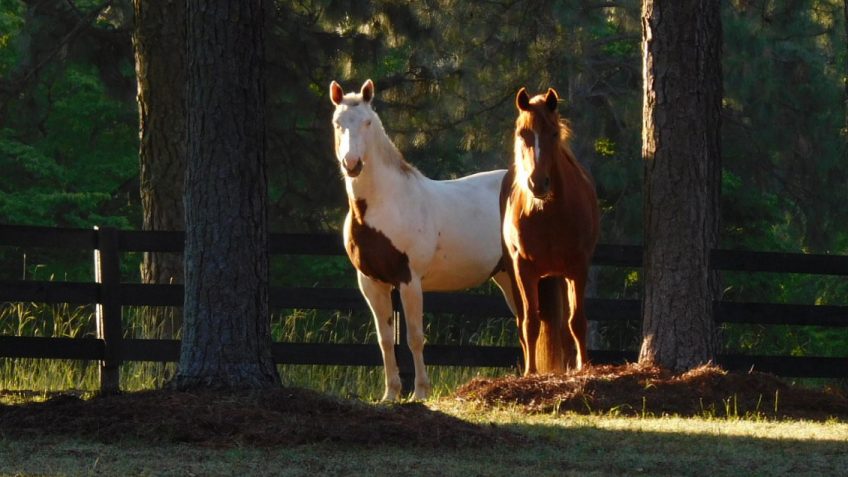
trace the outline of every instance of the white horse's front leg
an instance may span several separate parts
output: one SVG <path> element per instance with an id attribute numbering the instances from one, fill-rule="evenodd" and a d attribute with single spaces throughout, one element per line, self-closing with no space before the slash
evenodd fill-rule
<path id="1" fill-rule="evenodd" d="M 394 349 L 394 321 L 391 298 L 391 286 L 387 284 L 374 280 L 358 271 L 357 276 L 360 289 L 365 297 L 372 311 L 377 331 L 384 364 L 385 378 L 385 391 L 382 400 L 387 401 L 397 400 L 401 390 L 401 382 Z"/>
<path id="2" fill-rule="evenodd" d="M 423 329 L 423 298 L 421 285 L 419 277 L 413 277 L 408 284 L 401 284 L 399 290 L 404 310 L 405 319 L 407 327 L 407 341 L 413 357 L 415 372 L 415 382 L 414 399 L 423 400 L 427 398 L 430 388 L 430 384 L 423 357 L 423 352 L 425 340 Z"/>

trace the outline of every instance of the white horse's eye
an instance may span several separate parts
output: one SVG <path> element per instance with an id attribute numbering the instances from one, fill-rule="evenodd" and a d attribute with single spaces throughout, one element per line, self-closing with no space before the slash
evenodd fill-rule
<path id="1" fill-rule="evenodd" d="M 372 123 L 372 119 L 371 121 L 370 119 L 366 121 L 365 124 L 366 127 L 370 127 Z"/>

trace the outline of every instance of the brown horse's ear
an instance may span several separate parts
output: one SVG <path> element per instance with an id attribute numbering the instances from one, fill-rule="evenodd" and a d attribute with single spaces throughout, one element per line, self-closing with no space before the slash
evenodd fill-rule
<path id="1" fill-rule="evenodd" d="M 546 94 L 545 98 L 545 102 L 546 106 L 549 111 L 553 112 L 557 110 L 558 96 L 557 92 L 553 88 L 549 88 Z"/>
<path id="2" fill-rule="evenodd" d="M 332 81 L 330 87 L 330 98 L 333 104 L 337 106 L 341 103 L 344 95 L 344 93 L 340 85 L 336 81 Z"/>
<path id="3" fill-rule="evenodd" d="M 367 103 L 370 103 L 374 96 L 374 84 L 371 79 L 366 80 L 361 89 L 362 100 Z"/>
<path id="4" fill-rule="evenodd" d="M 519 110 L 524 111 L 529 111 L 530 107 L 530 99 L 526 90 L 523 86 L 518 92 L 516 96 L 516 105 Z"/>

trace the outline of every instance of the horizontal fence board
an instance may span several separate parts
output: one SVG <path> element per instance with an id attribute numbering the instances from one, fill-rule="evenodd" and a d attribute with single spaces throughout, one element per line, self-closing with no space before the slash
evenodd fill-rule
<path id="1" fill-rule="evenodd" d="M 726 354 L 717 356 L 718 364 L 731 371 L 741 371 L 754 370 L 783 376 L 805 378 L 848 378 L 848 357 L 799 357 Z M 338 365 L 351 366 L 383 366 L 379 347 L 375 344 L 277 343 L 272 343 L 272 353 L 275 363 L 282 364 Z M 0 357 L 11 358 L 26 358 L 92 360 L 102 359 L 104 347 L 102 340 L 91 338 L 60 338 L 0 336 Z M 425 349 L 425 360 L 428 365 L 486 367 L 516 367 L 520 361 L 521 349 L 514 347 L 427 345 Z M 120 352 L 120 360 L 127 361 L 177 362 L 179 358 L 180 341 L 174 340 L 124 339 Z M 600 350 L 589 350 L 589 358 L 593 364 L 619 364 L 635 361 L 637 357 L 636 352 Z M 398 357 L 409 351 L 396 348 Z"/>
<path id="2" fill-rule="evenodd" d="M 848 378 L 848 357 L 802 357 L 780 356 L 752 356 L 732 354 L 718 356 L 717 361 L 724 369 L 735 371 L 744 371 L 751 370 L 789 377 L 808 378 Z"/>
<path id="3" fill-rule="evenodd" d="M 270 234 L 270 254 L 303 255 L 346 255 L 342 240 L 341 234 L 302 234 L 291 233 L 287 234 Z"/>
<path id="4" fill-rule="evenodd" d="M 91 338 L 63 338 L 39 337 L 0 336 L 0 357 L 22 358 L 59 359 L 88 360 L 101 360 L 104 355 L 104 344 L 102 340 Z"/>
<path id="5" fill-rule="evenodd" d="M 121 230 L 119 233 L 119 239 L 118 246 L 119 250 L 126 252 L 163 252 L 182 253 L 184 249 L 185 233 L 181 231 L 133 231 Z"/>
<path id="6" fill-rule="evenodd" d="M 99 298 L 100 284 L 86 282 L 61 282 L 39 281 L 0 281 L 0 302 L 28 302 L 51 303 L 68 303 L 79 304 L 96 303 Z"/>
<path id="7" fill-rule="evenodd" d="M 844 327 L 848 326 L 848 306 L 721 302 L 716 302 L 715 319 L 717 323 L 739 323 L 773 325 L 794 325 Z M 0 281 L 0 302 L 27 302 L 91 304 L 98 302 L 99 283 L 26 281 Z M 274 308 L 367 311 L 368 307 L 358 288 L 271 288 L 270 303 Z M 424 310 L 429 313 L 450 313 L 479 318 L 513 317 L 502 296 L 459 293 L 429 292 L 424 295 Z M 120 286 L 121 302 L 124 306 L 183 306 L 183 285 L 126 284 Z M 589 321 L 639 321 L 641 317 L 641 301 L 633 299 L 589 299 L 585 301 Z"/>
<path id="8" fill-rule="evenodd" d="M 592 265 L 638 268 L 642 266 L 642 247 L 633 245 L 598 244 L 594 252 L 592 259 Z"/>
<path id="9" fill-rule="evenodd" d="M 424 297 L 424 311 L 431 313 L 454 313 L 468 316 L 513 317 L 502 295 L 486 295 L 462 293 L 440 292 L 425 292 Z"/>
<path id="10" fill-rule="evenodd" d="M 807 325 L 841 327 L 848 327 L 848 307 L 844 306 L 814 305 L 816 306 L 788 304 L 756 303 L 716 302 L 716 307 L 714 313 L 716 322 L 725 323 L 739 323 L 777 325 Z"/>
<path id="11" fill-rule="evenodd" d="M 719 270 L 757 272 L 794 273 L 848 276 L 848 256 L 769 252 L 726 250 L 713 250 L 711 256 L 711 268 Z"/>
<path id="12" fill-rule="evenodd" d="M 716 269 L 738 271 L 822 274 L 848 276 L 848 256 L 815 254 L 727 250 L 719 249 L 711 253 L 711 266 Z M 96 230 L 0 224 L 0 246 L 47 247 L 65 249 L 81 248 L 93 250 L 97 245 Z M 294 234 L 270 234 L 270 253 L 275 254 L 318 255 L 345 255 L 340 233 Z M 184 231 L 119 231 L 119 247 L 120 251 L 182 252 L 184 244 Z M 593 259 L 593 265 L 632 267 L 642 267 L 642 246 L 636 245 L 598 244 Z"/>
<path id="13" fill-rule="evenodd" d="M 0 246 L 40 247 L 66 249 L 83 249 L 94 250 L 96 246 L 96 231 L 92 229 L 76 229 L 34 226 L 6 225 L 0 224 Z"/>

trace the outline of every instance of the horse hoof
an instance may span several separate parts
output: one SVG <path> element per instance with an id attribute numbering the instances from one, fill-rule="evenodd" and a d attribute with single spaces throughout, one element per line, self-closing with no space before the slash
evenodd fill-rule
<path id="1" fill-rule="evenodd" d="M 386 391 L 381 399 L 381 402 L 393 402 L 398 400 L 399 394 L 397 393 L 391 393 L 388 391 Z"/>

